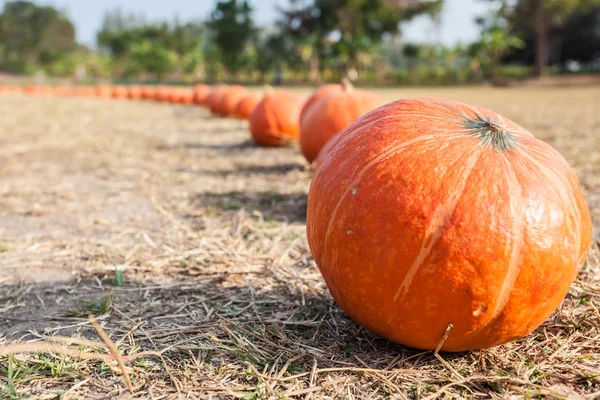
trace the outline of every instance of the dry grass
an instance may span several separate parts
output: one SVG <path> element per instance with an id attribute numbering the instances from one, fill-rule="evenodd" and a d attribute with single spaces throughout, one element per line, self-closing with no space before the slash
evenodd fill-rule
<path id="1" fill-rule="evenodd" d="M 311 174 L 296 149 L 258 149 L 249 142 L 244 122 L 215 119 L 199 108 L 114 101 L 0 97 L 0 345 L 0 398 L 82 399 L 89 398 L 230 398 L 269 399 L 288 398 L 423 399 L 446 398 L 600 398 L 600 251 L 594 246 L 589 261 L 558 311 L 540 329 L 520 341 L 493 349 L 461 354 L 442 354 L 449 368 L 427 353 L 386 342 L 357 326 L 334 304 L 308 252 L 304 231 L 306 196 Z M 591 207 L 598 238 L 600 215 L 600 90 L 580 89 L 502 89 L 382 90 L 385 97 L 438 96 L 488 106 L 520 123 L 558 148 L 576 169 Z M 101 323 L 100 331 L 90 325 L 89 313 Z M 128 390 L 123 376 L 130 376 L 133 391 Z"/>

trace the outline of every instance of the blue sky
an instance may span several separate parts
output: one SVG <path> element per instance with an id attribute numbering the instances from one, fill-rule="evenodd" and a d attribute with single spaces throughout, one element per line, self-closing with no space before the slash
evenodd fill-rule
<path id="1" fill-rule="evenodd" d="M 217 0 L 38 0 L 37 4 L 50 4 L 64 11 L 71 17 L 77 28 L 78 40 L 84 44 L 91 45 L 95 44 L 95 35 L 101 24 L 105 12 L 119 7 L 125 12 L 132 12 L 138 15 L 145 15 L 147 20 L 152 21 L 172 20 L 177 16 L 182 22 L 207 18 Z M 431 42 L 439 38 L 442 43 L 450 45 L 472 41 L 476 36 L 477 30 L 473 21 L 476 16 L 485 14 L 489 7 L 483 0 L 446 0 L 441 19 L 442 25 L 440 32 L 435 31 L 430 21 L 426 18 L 419 18 L 404 25 L 402 29 L 404 38 L 410 41 Z M 276 14 L 274 6 L 277 4 L 286 5 L 288 0 L 249 0 L 254 9 L 256 21 L 262 26 L 272 24 Z"/>

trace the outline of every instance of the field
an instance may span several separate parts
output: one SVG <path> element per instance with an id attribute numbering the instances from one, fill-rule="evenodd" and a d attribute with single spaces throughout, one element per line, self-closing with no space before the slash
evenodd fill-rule
<path id="1" fill-rule="evenodd" d="M 377 91 L 389 100 L 417 96 L 435 96 L 487 106 L 516 121 L 560 150 L 577 172 L 594 218 L 595 241 L 588 261 L 561 307 L 541 328 L 522 340 L 493 349 L 460 354 L 434 354 L 392 344 L 358 327 L 335 305 L 311 257 L 305 238 L 305 210 L 312 171 L 295 148 L 261 149 L 251 143 L 245 122 L 212 117 L 203 108 L 127 101 L 91 99 L 54 99 L 0 96 L 0 346 L 0 398 L 81 399 L 177 399 L 231 398 L 266 399 L 300 398 L 317 399 L 553 398 L 600 399 L 600 210 L 600 89 L 580 88 L 534 88 L 384 89 Z M 125 360 L 123 367 L 116 364 L 87 317 L 93 314 Z M 24 351 L 11 355 L 2 354 L 19 343 Z M 49 342 L 64 354 L 43 352 Z M 127 390 L 122 370 L 130 377 L 134 392 Z M 306 95 L 309 89 L 294 89 Z"/>

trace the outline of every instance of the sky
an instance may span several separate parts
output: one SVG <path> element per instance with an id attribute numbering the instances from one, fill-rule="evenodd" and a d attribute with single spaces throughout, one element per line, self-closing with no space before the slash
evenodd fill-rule
<path id="1" fill-rule="evenodd" d="M 207 19 L 217 0 L 36 0 L 37 4 L 52 5 L 65 12 L 75 24 L 79 42 L 91 46 L 95 44 L 96 32 L 100 29 L 105 12 L 119 7 L 126 13 L 132 12 L 138 15 L 144 15 L 147 21 L 156 21 L 173 20 L 177 17 L 182 22 Z M 480 0 L 445 0 L 444 9 L 441 16 L 441 29 L 437 32 L 428 17 L 420 17 L 402 26 L 403 37 L 406 41 L 417 42 L 434 42 L 438 40 L 447 45 L 472 42 L 477 36 L 477 29 L 473 19 L 477 16 L 485 14 L 490 7 Z M 286 5 L 288 0 L 249 0 L 254 10 L 254 17 L 258 25 L 267 26 L 272 24 L 276 16 L 275 4 Z"/>

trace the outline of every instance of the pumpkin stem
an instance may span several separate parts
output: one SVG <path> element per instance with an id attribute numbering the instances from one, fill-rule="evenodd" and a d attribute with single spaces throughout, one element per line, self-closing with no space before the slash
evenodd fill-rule
<path id="1" fill-rule="evenodd" d="M 468 130 L 470 135 L 478 137 L 481 141 L 484 147 L 491 146 L 497 151 L 502 152 L 515 149 L 519 140 L 507 129 L 504 121 L 497 119 L 490 119 L 479 116 L 477 118 L 465 120 L 464 125 Z"/>
<path id="2" fill-rule="evenodd" d="M 341 81 L 341 85 L 342 85 L 345 92 L 350 93 L 354 90 L 354 87 L 348 77 L 344 77 Z"/>

